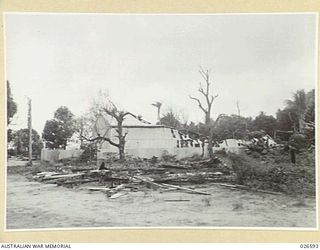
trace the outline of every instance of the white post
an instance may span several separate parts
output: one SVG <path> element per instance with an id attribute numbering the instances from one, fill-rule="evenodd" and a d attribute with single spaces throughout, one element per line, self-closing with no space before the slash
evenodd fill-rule
<path id="1" fill-rule="evenodd" d="M 28 121 L 29 137 L 29 166 L 32 166 L 32 123 L 31 106 L 31 100 L 29 97 L 28 106 L 29 104 L 28 115 Z"/>

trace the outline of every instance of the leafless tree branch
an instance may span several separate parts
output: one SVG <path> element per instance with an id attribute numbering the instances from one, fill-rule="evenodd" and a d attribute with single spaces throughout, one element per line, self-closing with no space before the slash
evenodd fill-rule
<path id="1" fill-rule="evenodd" d="M 120 145 L 114 142 L 110 139 L 105 137 L 103 137 L 99 135 L 97 137 L 93 138 L 88 138 L 84 136 L 81 136 L 81 138 L 89 142 L 100 141 L 106 141 L 112 145 L 116 147 L 120 147 L 118 146 Z"/>
<path id="2" fill-rule="evenodd" d="M 125 139 L 128 134 L 128 132 L 125 132 L 124 136 L 123 134 L 123 139 Z"/>
<path id="3" fill-rule="evenodd" d="M 212 104 L 214 100 L 219 96 L 217 95 L 213 96 L 211 96 L 210 105 Z"/>
<path id="4" fill-rule="evenodd" d="M 207 111 L 202 105 L 199 99 L 191 96 L 188 97 L 191 99 L 197 101 L 198 104 L 201 110 L 206 113 Z"/>

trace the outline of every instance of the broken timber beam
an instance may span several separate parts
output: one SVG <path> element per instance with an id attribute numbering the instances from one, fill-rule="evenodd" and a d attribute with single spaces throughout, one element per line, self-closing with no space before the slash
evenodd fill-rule
<path id="1" fill-rule="evenodd" d="M 88 189 L 90 191 L 106 191 L 104 192 L 109 191 L 110 191 L 110 188 L 102 187 L 89 187 L 85 189 Z"/>
<path id="2" fill-rule="evenodd" d="M 167 199 L 163 201 L 170 202 L 187 202 L 191 200 L 183 199 L 173 199 L 169 200 L 171 199 Z"/>
<path id="3" fill-rule="evenodd" d="M 51 180 L 55 179 L 68 178 L 79 177 L 85 175 L 82 173 L 80 174 L 74 174 L 58 175 L 54 175 L 48 176 L 43 178 L 42 180 Z"/>
<path id="4" fill-rule="evenodd" d="M 128 193 L 117 193 L 112 195 L 108 198 L 110 199 L 114 199 L 118 198 L 127 194 Z"/>
<path id="5" fill-rule="evenodd" d="M 165 186 L 162 185 L 149 180 L 147 180 L 143 178 L 137 176 L 133 176 L 133 178 L 134 178 L 147 183 L 158 187 L 162 188 Z"/>
<path id="6" fill-rule="evenodd" d="M 207 195 L 211 195 L 211 194 L 204 192 L 198 191 L 188 188 L 177 186 L 168 184 L 164 184 L 164 183 L 161 185 L 173 188 L 177 188 L 178 189 L 187 191 L 198 194 Z"/>
<path id="7" fill-rule="evenodd" d="M 161 164 L 162 167 L 167 168 L 183 169 L 187 169 L 190 167 L 186 165 L 181 165 L 169 164 L 165 163 L 167 164 Z"/>

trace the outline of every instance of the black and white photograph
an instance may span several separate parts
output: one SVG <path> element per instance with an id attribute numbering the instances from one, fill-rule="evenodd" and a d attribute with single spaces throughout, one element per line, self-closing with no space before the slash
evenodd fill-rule
<path id="1" fill-rule="evenodd" d="M 317 105 L 318 39 L 318 13 L 306 13 L 142 14 L 8 12 L 4 14 L 4 35 L 6 115 L 5 212 L 5 231 L 80 229 L 150 229 L 154 228 L 292 230 L 314 230 L 318 229 L 316 110 Z"/>

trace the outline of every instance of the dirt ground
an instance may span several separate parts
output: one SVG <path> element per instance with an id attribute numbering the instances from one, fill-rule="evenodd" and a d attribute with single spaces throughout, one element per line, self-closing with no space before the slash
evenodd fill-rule
<path id="1" fill-rule="evenodd" d="M 315 198 L 304 198 L 285 195 L 276 195 L 238 190 L 233 190 L 222 187 L 217 184 L 211 184 L 192 186 L 198 190 L 208 192 L 211 196 L 185 193 L 181 191 L 175 191 L 163 192 L 146 188 L 135 192 L 130 192 L 116 199 L 110 199 L 104 193 L 88 191 L 83 186 L 75 188 L 68 188 L 29 180 L 23 175 L 16 173 L 8 173 L 7 178 L 6 225 L 7 229 L 70 228 L 99 227 L 269 227 L 276 228 L 280 227 L 311 228 L 316 227 L 316 203 Z"/>

